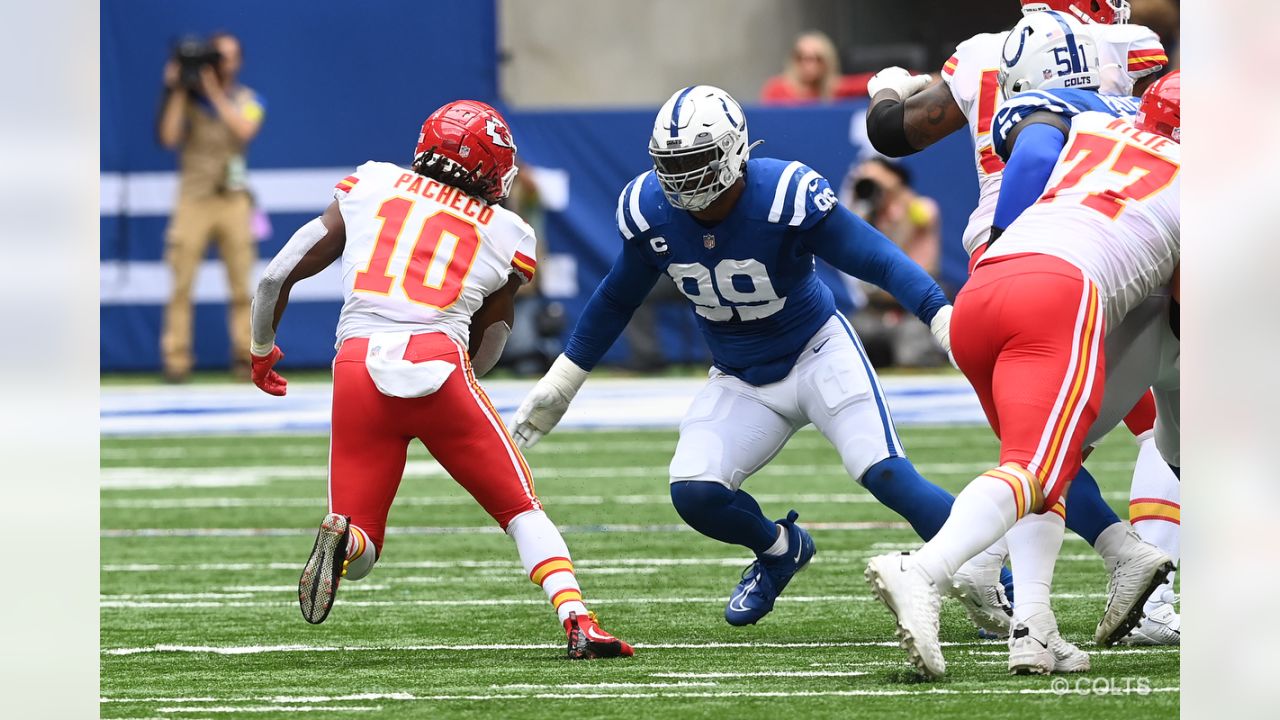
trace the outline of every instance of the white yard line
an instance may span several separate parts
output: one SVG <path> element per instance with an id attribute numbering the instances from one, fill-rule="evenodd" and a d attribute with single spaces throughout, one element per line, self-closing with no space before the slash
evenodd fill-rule
<path id="1" fill-rule="evenodd" d="M 300 528 L 162 528 L 106 529 L 100 531 L 100 538 L 165 537 L 269 537 L 308 536 L 316 534 L 314 527 Z M 659 524 L 649 525 L 627 524 L 600 524 L 596 525 L 568 525 L 558 527 L 562 533 L 665 533 L 692 531 L 689 526 L 682 524 Z M 480 526 L 404 526 L 387 528 L 388 535 L 443 535 L 504 534 L 496 525 Z M 805 523 L 806 530 L 836 531 L 863 531 L 911 529 L 906 522 L 878 522 L 865 522 Z"/>
<path id="2" fill-rule="evenodd" d="M 530 644 L 442 644 L 394 646 L 386 645 L 356 645 L 338 646 L 316 645 L 234 646 L 199 646 L 163 644 L 141 647 L 106 648 L 101 651 L 104 655 L 129 655 L 149 653 L 203 653 L 223 655 L 235 655 L 292 652 L 435 652 L 507 651 L 563 649 L 564 643 L 534 643 Z M 869 647 L 899 647 L 896 642 L 863 641 L 858 642 L 727 642 L 685 643 L 633 643 L 634 648 L 652 650 L 759 649 L 811 649 Z M 970 642 L 942 642 L 943 647 L 966 647 L 989 646 L 987 642 L 974 641 Z"/>
<path id="3" fill-rule="evenodd" d="M 765 677 L 796 678 L 847 677 L 866 676 L 868 672 L 862 671 L 767 671 L 751 670 L 740 673 L 720 672 L 697 673 L 679 672 L 671 672 L 649 673 L 651 677 L 680 679 L 685 678 L 695 679 L 702 678 L 715 679 L 713 678 L 734 679 Z"/>

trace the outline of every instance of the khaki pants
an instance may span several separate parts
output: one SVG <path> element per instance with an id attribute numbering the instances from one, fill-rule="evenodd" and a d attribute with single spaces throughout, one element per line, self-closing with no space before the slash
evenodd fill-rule
<path id="1" fill-rule="evenodd" d="M 247 192 L 233 193 L 196 198 L 180 197 L 169 225 L 166 244 L 166 259 L 172 271 L 173 291 L 165 312 L 161 348 L 166 373 L 180 375 L 190 372 L 194 362 L 192 350 L 193 311 L 191 295 L 195 277 L 211 238 L 215 241 L 227 270 L 229 315 L 228 319 L 233 363 L 248 363 L 250 339 L 250 300 L 249 282 L 257 252 L 250 228 L 251 202 Z"/>

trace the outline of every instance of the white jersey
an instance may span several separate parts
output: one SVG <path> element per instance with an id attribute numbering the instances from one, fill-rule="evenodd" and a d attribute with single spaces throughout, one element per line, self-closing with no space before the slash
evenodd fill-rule
<path id="1" fill-rule="evenodd" d="M 1067 143 L 1040 199 L 1023 213 L 987 252 L 982 259 L 1025 253 L 1046 254 L 1061 258 L 1078 267 L 1084 276 L 1096 284 L 1106 313 L 1108 329 L 1117 327 L 1122 319 L 1151 293 L 1168 284 L 1180 257 L 1180 147 L 1175 141 L 1136 129 L 1131 120 L 1099 112 L 1085 112 L 1074 117 Z"/>
<path id="2" fill-rule="evenodd" d="M 523 282 L 531 281 L 536 267 L 535 237 L 529 225 L 512 212 L 390 163 L 367 162 L 335 186 L 335 194 L 346 228 L 346 243 L 340 263 L 345 301 L 337 327 L 337 341 L 389 331 L 442 332 L 466 347 L 471 319 L 486 297 L 506 285 L 513 274 Z"/>
<path id="3" fill-rule="evenodd" d="M 962 237 L 964 247 L 970 255 L 986 241 L 993 222 L 1004 163 L 993 150 L 991 130 L 996 110 L 1004 99 L 998 78 L 1003 45 L 1008 32 L 979 34 L 960 44 L 941 70 L 941 77 L 948 86 L 957 105 L 967 118 L 974 149 L 979 183 L 979 199 Z M 1089 25 L 1103 66 L 1101 94 L 1130 95 L 1136 79 L 1158 71 L 1168 62 L 1164 49 L 1155 33 L 1141 25 Z"/>

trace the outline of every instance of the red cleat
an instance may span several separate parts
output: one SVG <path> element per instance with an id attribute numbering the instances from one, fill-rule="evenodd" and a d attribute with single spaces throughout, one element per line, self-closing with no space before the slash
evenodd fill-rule
<path id="1" fill-rule="evenodd" d="M 630 657 L 634 655 L 634 650 L 630 645 L 614 637 L 598 625 L 595 613 L 590 612 L 585 618 L 573 612 L 564 623 L 568 638 L 568 659 L 575 660 L 621 657 Z"/>

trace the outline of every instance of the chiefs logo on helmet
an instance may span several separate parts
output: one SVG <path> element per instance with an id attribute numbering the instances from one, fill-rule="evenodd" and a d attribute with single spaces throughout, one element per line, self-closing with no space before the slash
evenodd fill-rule
<path id="1" fill-rule="evenodd" d="M 413 167 L 416 171 L 436 178 L 491 203 L 496 203 L 509 195 L 517 170 L 514 160 L 516 149 L 512 135 L 505 121 L 495 108 L 479 101 L 460 100 L 446 104 L 431 114 L 423 123 L 415 150 Z"/>

